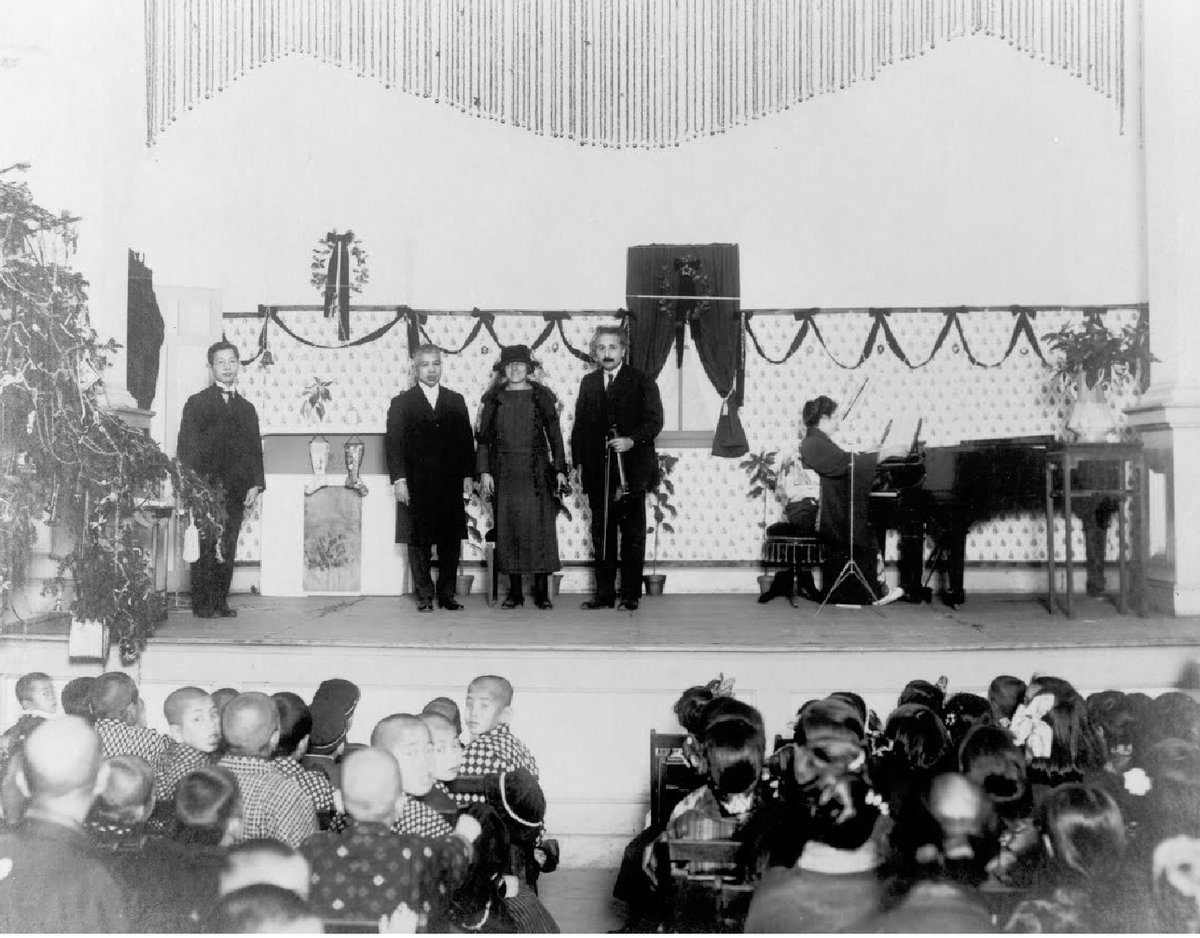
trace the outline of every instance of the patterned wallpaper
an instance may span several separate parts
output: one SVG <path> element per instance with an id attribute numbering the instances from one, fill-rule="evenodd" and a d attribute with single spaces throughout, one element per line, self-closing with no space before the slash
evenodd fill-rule
<path id="1" fill-rule="evenodd" d="M 821 393 L 845 401 L 868 375 L 871 381 L 856 411 L 842 428 L 843 445 L 860 446 L 877 441 L 888 418 L 924 419 L 922 437 L 930 447 L 970 439 L 1060 433 L 1069 399 L 1023 339 L 1007 362 L 991 368 L 973 365 L 953 337 L 927 366 L 910 370 L 881 343 L 861 368 L 850 370 L 838 364 L 856 362 L 869 332 L 872 318 L 864 313 L 817 314 L 826 349 L 811 334 L 790 360 L 778 365 L 767 362 L 748 344 L 746 363 L 746 405 L 740 414 L 753 451 L 795 452 L 802 402 Z M 388 402 L 410 382 L 405 333 L 402 323 L 375 342 L 347 350 L 310 349 L 271 326 L 269 344 L 276 363 L 264 368 L 258 362 L 243 369 L 241 389 L 259 410 L 263 433 L 383 433 Z M 757 558 L 761 540 L 762 503 L 746 500 L 747 480 L 736 460 L 719 459 L 700 449 L 679 449 L 675 478 L 679 516 L 674 534 L 660 533 L 659 559 L 674 561 L 736 561 Z M 1021 514 L 994 520 L 973 530 L 967 542 L 968 560 L 1025 563 L 1045 560 L 1045 533 L 1042 515 Z M 472 407 L 483 393 L 499 350 L 485 330 L 464 353 L 444 357 L 444 384 L 463 393 Z M 553 334 L 538 351 L 547 384 L 562 401 L 564 436 L 569 433 L 579 379 L 588 371 Z M 1002 357 L 1013 331 L 1011 312 L 970 312 L 960 318 L 975 359 L 993 363 Z M 945 320 L 940 312 L 892 313 L 889 325 L 912 362 L 926 359 Z M 587 500 L 577 491 L 569 504 L 573 519 L 559 516 L 560 553 L 566 562 L 589 559 Z M 757 315 L 751 323 L 766 355 L 778 359 L 784 355 L 798 327 L 790 316 Z M 468 316 L 430 316 L 426 328 L 431 340 L 446 348 L 460 348 L 475 320 Z M 281 313 L 292 330 L 317 344 L 336 345 L 336 323 L 315 313 Z M 531 343 L 546 325 L 538 316 L 497 316 L 494 329 L 505 344 Z M 305 389 L 317 377 L 332 382 L 332 398 L 323 421 L 310 420 L 300 413 Z M 226 334 L 248 355 L 256 346 L 262 320 L 232 317 L 225 322 Z M 237 559 L 256 562 L 262 551 L 258 511 L 243 525 Z M 578 316 L 563 325 L 571 345 L 584 350 L 593 327 L 609 317 Z M 1034 329 L 1039 336 L 1083 315 L 1077 310 L 1038 313 Z M 361 336 L 391 320 L 391 312 L 354 313 L 351 335 Z M 1136 310 L 1108 312 L 1110 326 L 1136 321 Z M 1075 551 L 1082 557 L 1083 537 L 1075 525 Z M 781 518 L 781 506 L 769 505 L 769 521 Z M 1115 524 L 1110 534 L 1110 550 L 1115 550 Z M 896 555 L 893 535 L 887 554 Z"/>

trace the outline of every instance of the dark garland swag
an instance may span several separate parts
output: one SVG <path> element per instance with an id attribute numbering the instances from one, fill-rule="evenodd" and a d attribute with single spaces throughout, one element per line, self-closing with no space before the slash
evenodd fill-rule
<path id="1" fill-rule="evenodd" d="M 827 312 L 820 308 L 742 311 L 744 330 L 757 354 L 770 365 L 783 365 L 803 347 L 810 334 L 836 366 L 850 371 L 859 368 L 871 357 L 888 350 L 911 370 L 928 366 L 953 336 L 956 353 L 960 348 L 973 366 L 995 369 L 1010 358 L 1022 340 L 1044 364 L 1048 361 L 1034 326 L 1039 312 L 1075 309 L 1068 306 L 1031 307 L 1015 305 L 1009 308 L 1014 321 L 1005 352 L 993 362 L 983 361 L 973 352 L 962 325 L 962 317 L 972 312 L 990 311 L 996 307 L 956 307 L 906 311 L 942 314 L 946 318 L 927 356 L 916 362 L 901 345 L 892 328 L 890 317 L 901 311 L 891 308 L 874 308 L 858 311 Z M 319 310 L 323 307 L 285 307 L 260 305 L 257 312 L 263 319 L 255 354 L 241 363 L 246 366 L 260 360 L 265 367 L 274 363 L 268 333 L 272 323 L 299 344 L 318 349 L 346 349 L 368 344 L 381 338 L 403 321 L 406 326 L 409 348 L 423 342 L 436 345 L 444 354 L 459 355 L 474 344 L 484 330 L 500 349 L 506 345 L 495 330 L 496 311 L 471 310 L 475 322 L 459 348 L 444 347 L 432 341 L 426 328 L 429 314 L 403 306 L 393 307 L 395 314 L 389 322 L 352 341 L 329 346 L 302 337 L 281 318 L 281 310 L 304 311 Z M 830 350 L 816 318 L 820 314 L 871 316 L 871 328 L 855 362 L 840 361 Z M 782 357 L 773 357 L 765 351 L 751 321 L 757 315 L 786 315 L 789 311 L 799 327 Z M 568 340 L 562 323 L 574 317 L 567 311 L 541 313 L 546 325 L 530 347 L 535 351 L 557 333 L 562 344 L 578 361 L 591 363 L 587 350 L 577 348 Z M 1083 314 L 1101 314 L 1119 309 L 1138 309 L 1140 329 L 1148 326 L 1148 303 L 1077 307 Z M 628 331 L 637 318 L 634 313 L 616 309 L 610 314 Z"/>

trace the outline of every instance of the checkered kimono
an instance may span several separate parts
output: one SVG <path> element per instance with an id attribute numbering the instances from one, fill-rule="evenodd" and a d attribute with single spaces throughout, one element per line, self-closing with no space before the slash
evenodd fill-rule
<path id="1" fill-rule="evenodd" d="M 155 783 L 154 790 L 156 802 L 168 802 L 173 800 L 179 783 L 185 775 L 196 769 L 211 765 L 213 760 L 209 754 L 202 752 L 187 744 L 176 742 L 163 752 L 155 766 Z"/>
<path id="2" fill-rule="evenodd" d="M 393 833 L 435 838 L 447 836 L 452 832 L 451 826 L 441 814 L 421 801 L 406 796 L 401 806 L 399 816 L 392 826 Z"/>
<path id="3" fill-rule="evenodd" d="M 0 737 L 0 776 L 2 776 L 7 761 L 20 750 L 29 734 L 46 719 L 47 715 L 35 711 L 23 713 L 19 719 Z"/>
<path id="4" fill-rule="evenodd" d="M 508 724 L 502 723 L 491 730 L 475 738 L 465 747 L 460 776 L 477 776 L 495 774 L 520 768 L 527 769 L 536 779 L 539 775 L 536 761 L 526 746 L 512 734 Z M 480 794 L 456 795 L 456 800 L 463 804 L 486 802 L 486 797 Z"/>
<path id="5" fill-rule="evenodd" d="M 242 802 L 243 816 L 239 841 L 261 838 L 275 839 L 295 847 L 317 832 L 317 819 L 310 798 L 295 780 L 282 775 L 267 759 L 227 754 L 217 764 L 231 771 L 237 779 Z"/>
<path id="6" fill-rule="evenodd" d="M 295 780 L 312 801 L 314 808 L 318 815 L 329 814 L 335 811 L 334 788 L 327 776 L 320 772 L 306 769 L 297 761 L 285 756 L 273 759 L 271 763 L 279 773 Z"/>
<path id="7" fill-rule="evenodd" d="M 141 757 L 152 767 L 157 765 L 162 755 L 172 744 L 171 738 L 146 727 L 132 726 L 117 720 L 102 718 L 96 721 L 95 728 L 101 742 L 102 754 L 106 758 L 122 755 L 131 755 Z"/>

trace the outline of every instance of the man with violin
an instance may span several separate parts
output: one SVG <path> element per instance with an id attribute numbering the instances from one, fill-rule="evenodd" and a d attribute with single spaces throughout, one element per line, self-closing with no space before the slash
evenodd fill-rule
<path id="1" fill-rule="evenodd" d="M 571 436 L 572 461 L 580 474 L 580 482 L 589 499 L 596 582 L 595 596 L 581 605 L 586 609 L 612 608 L 618 604 L 617 570 L 620 566 L 619 609 L 633 611 L 638 608 L 641 592 L 646 532 L 645 494 L 658 483 L 658 464 L 654 441 L 663 428 L 663 409 L 657 385 L 649 375 L 625 362 L 628 349 L 626 334 L 617 326 L 600 326 L 589 343 L 592 357 L 601 367 L 582 378 Z"/>

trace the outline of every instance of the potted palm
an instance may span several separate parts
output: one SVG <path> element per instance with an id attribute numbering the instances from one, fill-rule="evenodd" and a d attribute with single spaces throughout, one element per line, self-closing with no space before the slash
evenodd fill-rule
<path id="1" fill-rule="evenodd" d="M 664 589 L 666 576 L 657 573 L 657 564 L 660 530 L 674 535 L 674 528 L 670 520 L 677 516 L 678 510 L 673 501 L 675 490 L 672 475 L 680 457 L 661 453 L 657 453 L 659 482 L 654 489 L 647 493 L 653 523 L 647 527 L 647 534 L 653 534 L 652 573 L 643 577 L 647 595 L 661 595 Z"/>
<path id="2" fill-rule="evenodd" d="M 1066 420 L 1066 430 L 1077 440 L 1083 442 L 1100 442 L 1116 439 L 1117 429 L 1109 395 L 1132 386 L 1145 387 L 1150 362 L 1155 360 L 1149 350 L 1148 322 L 1143 318 L 1138 323 L 1112 329 L 1105 323 L 1100 310 L 1088 310 L 1081 323 L 1070 324 L 1055 332 L 1045 334 L 1042 338 L 1058 358 L 1052 366 L 1055 378 L 1065 389 L 1073 392 L 1072 406 Z"/>
<path id="3" fill-rule="evenodd" d="M 751 453 L 738 465 L 746 472 L 748 480 L 747 498 L 752 501 L 758 499 L 762 502 L 762 518 L 757 524 L 764 533 L 768 525 L 768 507 L 776 492 L 779 480 L 780 470 L 775 464 L 778 451 L 761 451 L 756 453 Z M 770 588 L 774 575 L 765 572 L 757 577 L 761 594 Z"/>

